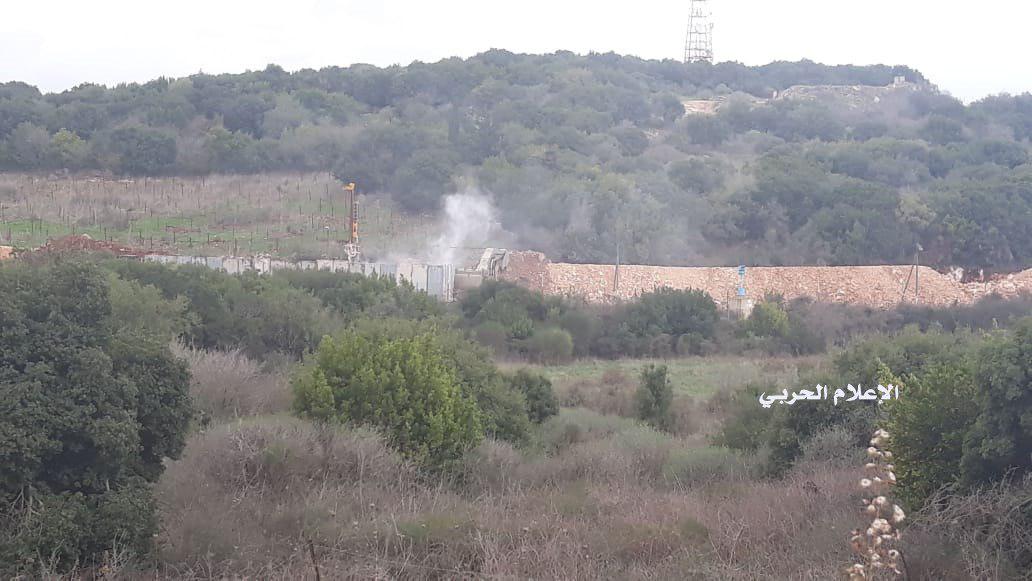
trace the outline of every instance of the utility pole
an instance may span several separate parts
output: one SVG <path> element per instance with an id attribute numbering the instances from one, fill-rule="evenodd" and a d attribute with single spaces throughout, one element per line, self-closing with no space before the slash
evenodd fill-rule
<path id="1" fill-rule="evenodd" d="M 915 269 L 914 273 L 915 287 L 915 300 L 919 301 L 919 254 L 924 248 L 918 243 L 915 250 Z"/>
<path id="2" fill-rule="evenodd" d="M 616 253 L 616 260 L 614 278 L 614 295 L 618 295 L 619 283 L 619 274 L 621 255 L 620 256 L 621 248 L 621 241 L 619 237 L 617 238 Z"/>

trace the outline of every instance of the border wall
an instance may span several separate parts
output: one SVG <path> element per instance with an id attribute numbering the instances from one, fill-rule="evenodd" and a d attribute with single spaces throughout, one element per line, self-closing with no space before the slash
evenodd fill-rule
<path id="1" fill-rule="evenodd" d="M 439 300 L 449 302 L 454 300 L 454 267 L 450 265 L 438 265 L 409 262 L 394 263 L 350 262 L 343 260 L 325 259 L 290 261 L 261 256 L 253 257 L 214 257 L 149 254 L 140 257 L 146 261 L 169 265 L 200 265 L 234 274 L 252 271 L 263 274 L 279 270 L 324 270 L 334 272 L 348 272 L 371 276 L 387 277 L 398 282 L 404 281 L 412 284 L 415 289 L 423 291 Z"/>
<path id="2" fill-rule="evenodd" d="M 1024 292 L 1032 292 L 1032 269 L 999 277 L 985 282 L 961 283 L 958 277 L 940 273 L 931 268 L 908 265 L 882 265 L 878 266 L 776 267 L 748 267 L 745 276 L 745 287 L 750 298 L 758 301 L 767 293 L 781 294 L 787 300 L 806 297 L 821 302 L 845 303 L 884 309 L 903 303 L 917 303 L 937 307 L 971 303 L 991 294 L 1012 297 Z M 631 265 L 620 265 L 618 278 L 616 265 L 552 263 L 540 252 L 509 252 L 506 268 L 497 271 L 497 277 L 546 294 L 581 298 L 590 303 L 606 303 L 630 300 L 662 287 L 681 290 L 692 288 L 706 291 L 720 307 L 727 308 L 735 299 L 739 283 L 738 266 L 718 267 L 678 267 Z"/>

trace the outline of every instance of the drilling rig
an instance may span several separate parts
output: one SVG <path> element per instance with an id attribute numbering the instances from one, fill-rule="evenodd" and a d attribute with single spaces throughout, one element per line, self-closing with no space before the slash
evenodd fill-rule
<path id="1" fill-rule="evenodd" d="M 350 262 L 357 262 L 361 260 L 361 249 L 359 241 L 358 221 L 359 223 L 358 204 L 355 183 L 351 182 L 343 187 L 345 194 L 345 201 L 349 209 L 349 222 L 348 239 L 344 246 L 344 251 L 346 259 Z"/>

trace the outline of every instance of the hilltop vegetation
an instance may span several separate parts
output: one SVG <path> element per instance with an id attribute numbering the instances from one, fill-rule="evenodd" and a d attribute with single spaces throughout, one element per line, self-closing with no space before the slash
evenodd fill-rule
<path id="1" fill-rule="evenodd" d="M 920 243 L 925 264 L 997 269 L 1027 268 L 1032 251 L 1032 169 L 1028 164 L 1028 143 L 1032 133 L 1032 95 L 990 97 L 968 106 L 933 90 L 919 73 L 905 67 L 830 67 L 805 61 L 755 67 L 650 61 L 610 54 L 519 55 L 495 50 L 471 58 L 380 68 L 364 65 L 287 73 L 277 66 L 237 75 L 201 75 L 107 88 L 89 84 L 47 96 L 22 83 L 0 84 L 0 167 L 18 171 L 105 170 L 124 175 L 185 175 L 282 171 L 331 171 L 341 179 L 357 181 L 366 193 L 389 195 L 410 214 L 435 211 L 444 195 L 471 181 L 493 196 L 504 227 L 518 235 L 521 244 L 570 261 L 613 261 L 619 242 L 624 262 L 687 263 L 853 264 L 909 261 Z M 841 101 L 785 99 L 762 102 L 776 92 L 798 84 L 887 85 L 900 75 L 921 89 L 891 92 L 862 112 Z M 724 98 L 716 116 L 685 115 L 684 98 Z"/>

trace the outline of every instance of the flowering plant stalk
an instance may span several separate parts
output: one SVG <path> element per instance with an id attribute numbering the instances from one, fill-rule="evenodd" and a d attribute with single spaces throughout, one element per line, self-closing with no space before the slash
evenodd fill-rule
<path id="1" fill-rule="evenodd" d="M 866 530 L 855 529 L 851 532 L 850 543 L 858 561 L 845 570 L 850 581 L 875 579 L 882 574 L 901 575 L 902 556 L 897 547 L 901 537 L 898 526 L 905 518 L 904 511 L 897 505 L 890 503 L 886 495 L 896 481 L 891 451 L 886 449 L 891 437 L 887 431 L 878 428 L 867 450 L 868 461 L 865 465 L 866 474 L 859 483 L 865 494 L 863 501 L 865 516 L 872 520 Z"/>

